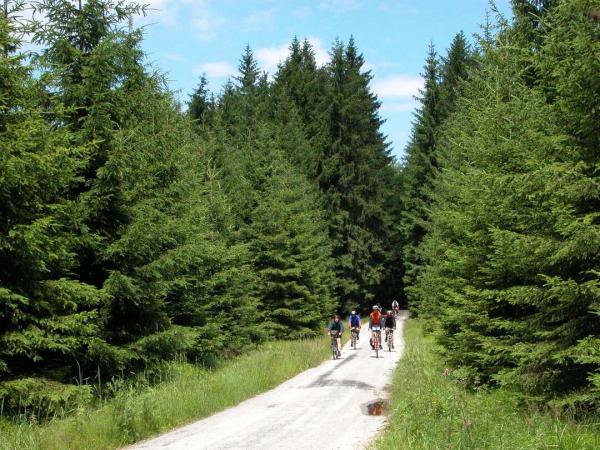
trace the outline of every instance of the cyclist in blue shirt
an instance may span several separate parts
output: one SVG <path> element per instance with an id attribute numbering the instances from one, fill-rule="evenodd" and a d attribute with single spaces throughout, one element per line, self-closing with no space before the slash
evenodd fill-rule
<path id="1" fill-rule="evenodd" d="M 361 319 L 359 313 L 358 315 L 355 309 L 353 309 L 348 319 L 349 323 L 349 327 L 351 331 L 353 328 L 357 328 L 359 332 L 361 328 Z M 359 335 L 357 335 L 357 339 L 359 339 Z"/>
<path id="2" fill-rule="evenodd" d="M 336 314 L 333 318 L 333 321 L 329 324 L 328 328 L 328 332 L 336 331 L 338 333 L 337 337 L 338 351 L 338 356 L 341 355 L 341 337 L 344 330 L 344 328 L 339 315 Z"/>

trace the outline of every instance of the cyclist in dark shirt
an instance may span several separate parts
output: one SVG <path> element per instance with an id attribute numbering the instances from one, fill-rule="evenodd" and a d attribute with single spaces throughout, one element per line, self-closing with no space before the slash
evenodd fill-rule
<path id="1" fill-rule="evenodd" d="M 341 337 L 344 330 L 344 328 L 339 315 L 336 314 L 333 318 L 333 321 L 329 324 L 328 328 L 328 332 L 335 331 L 339 332 L 338 333 L 337 337 L 338 349 L 338 354 L 341 350 Z"/>
<path id="2" fill-rule="evenodd" d="M 387 313 L 382 321 L 383 323 L 383 327 L 385 330 L 387 336 L 388 330 L 395 330 L 396 328 L 396 320 L 395 318 L 392 310 L 388 310 Z M 392 341 L 392 348 L 394 348 L 393 339 Z"/>

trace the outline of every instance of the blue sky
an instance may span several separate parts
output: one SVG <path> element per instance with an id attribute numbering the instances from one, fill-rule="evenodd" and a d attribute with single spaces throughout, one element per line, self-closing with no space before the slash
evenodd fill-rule
<path id="1" fill-rule="evenodd" d="M 143 22 L 147 24 L 144 48 L 153 64 L 168 74 L 171 87 L 179 92 L 182 99 L 186 99 L 196 85 L 201 74 L 206 72 L 212 90 L 219 91 L 224 82 L 236 71 L 239 57 L 246 44 L 250 45 L 263 69 L 273 74 L 279 61 L 285 58 L 289 43 L 293 37 L 308 38 L 315 48 L 318 62 L 323 64 L 328 56 L 327 52 L 336 38 L 346 41 L 352 34 L 374 77 L 372 87 L 382 102 L 381 116 L 387 120 L 383 128 L 392 145 L 394 155 L 401 156 L 409 136 L 415 103 L 413 99 L 421 85 L 420 77 L 429 42 L 433 42 L 440 53 L 444 53 L 454 34 L 462 29 L 468 36 L 480 31 L 488 4 L 486 0 L 325 0 L 306 1 L 284 0 L 144 0 L 152 9 Z M 509 0 L 496 0 L 496 6 L 506 15 L 509 11 Z"/>

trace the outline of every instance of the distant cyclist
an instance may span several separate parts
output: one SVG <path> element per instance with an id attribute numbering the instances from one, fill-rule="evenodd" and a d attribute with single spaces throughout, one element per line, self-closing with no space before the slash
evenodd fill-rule
<path id="1" fill-rule="evenodd" d="M 333 318 L 332 322 L 329 324 L 328 329 L 329 334 L 333 331 L 337 331 L 338 333 L 337 339 L 338 349 L 338 353 L 340 353 L 341 345 L 341 337 L 344 330 L 344 328 L 339 315 L 336 314 Z"/>
<path id="2" fill-rule="evenodd" d="M 358 315 L 355 309 L 351 310 L 351 314 L 348 319 L 349 328 L 350 330 L 357 329 L 359 333 L 360 332 L 361 326 L 361 319 L 359 313 Z M 359 339 L 359 335 L 357 332 L 357 339 Z"/>
<path id="3" fill-rule="evenodd" d="M 382 319 L 383 317 L 380 311 L 380 305 L 374 305 L 373 310 L 369 317 L 369 331 L 374 327 L 381 327 L 382 323 Z M 370 341 L 372 349 L 374 349 L 374 339 L 375 333 L 372 331 Z"/>
<path id="4" fill-rule="evenodd" d="M 400 307 L 399 306 L 399 302 L 396 300 L 395 299 L 392 303 L 392 310 L 393 310 L 395 315 L 398 316 Z"/>
<path id="5" fill-rule="evenodd" d="M 385 330 L 386 336 L 391 331 L 396 329 L 396 320 L 395 318 L 392 310 L 388 310 L 386 315 L 383 320 L 383 327 Z M 392 339 L 392 349 L 394 348 L 394 344 Z"/>

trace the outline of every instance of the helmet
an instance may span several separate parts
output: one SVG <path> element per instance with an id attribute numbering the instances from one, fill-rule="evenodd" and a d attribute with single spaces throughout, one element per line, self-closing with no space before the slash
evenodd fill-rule
<path id="1" fill-rule="evenodd" d="M 354 315 L 356 314 L 356 309 L 352 309 L 351 313 Z"/>
<path id="2" fill-rule="evenodd" d="M 379 306 L 377 305 L 373 305 L 373 310 L 379 310 Z"/>
<path id="3" fill-rule="evenodd" d="M 389 315 L 393 314 L 393 311 L 391 310 L 387 310 L 387 314 Z"/>

